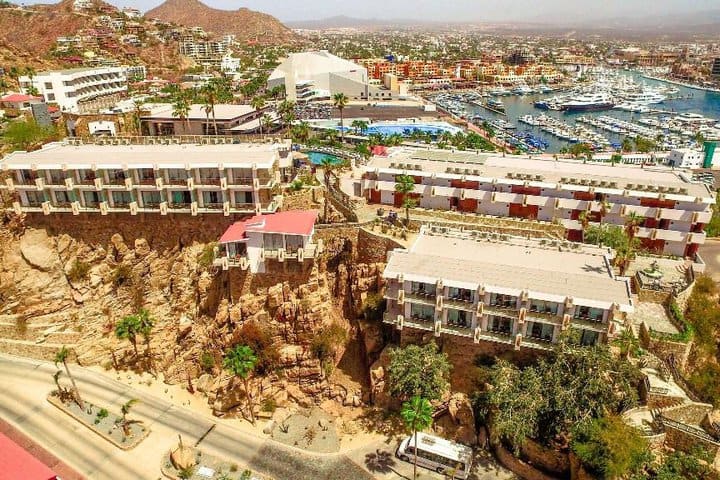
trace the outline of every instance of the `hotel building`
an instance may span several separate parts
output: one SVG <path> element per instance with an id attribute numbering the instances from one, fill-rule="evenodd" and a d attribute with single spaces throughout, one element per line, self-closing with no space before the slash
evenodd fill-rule
<path id="1" fill-rule="evenodd" d="M 22 92 L 27 93 L 32 86 L 44 97 L 46 103 L 56 103 L 62 111 L 73 113 L 87 113 L 100 108 L 111 106 L 122 95 L 127 94 L 127 79 L 124 67 L 105 67 L 103 68 L 82 68 L 66 70 L 41 72 L 31 78 L 27 76 L 20 76 L 19 81 Z"/>
<path id="2" fill-rule="evenodd" d="M 271 213 L 279 207 L 282 197 L 273 195 L 273 189 L 292 166 L 290 143 L 260 144 L 201 144 L 131 145 L 124 139 L 118 139 L 114 145 L 73 144 L 69 142 L 49 144 L 34 152 L 13 152 L 0 161 L 0 169 L 9 174 L 1 188 L 17 194 L 12 208 L 18 212 L 41 212 L 47 215 L 58 213 L 92 213 L 105 214 L 119 212 L 135 215 L 139 213 L 172 213 L 229 215 Z"/>
<path id="3" fill-rule="evenodd" d="M 402 206 L 404 197 L 394 189 L 399 175 L 408 175 L 414 178 L 415 190 L 410 194 L 421 208 L 457 211 L 503 217 L 514 217 L 561 224 L 569 240 L 580 241 L 583 235 L 582 212 L 589 223 L 625 225 L 632 213 L 643 218 L 636 235 L 645 249 L 655 252 L 692 258 L 706 238 L 704 230 L 712 215 L 711 206 L 716 200 L 706 185 L 691 181 L 688 174 L 667 168 L 603 164 L 512 156 L 502 157 L 485 153 L 395 148 L 384 157 L 375 156 L 364 167 L 362 178 L 354 185 L 354 193 L 361 195 L 370 203 Z"/>
<path id="4" fill-rule="evenodd" d="M 625 327 L 626 315 L 634 310 L 628 279 L 615 278 L 610 265 L 612 251 L 608 249 L 571 244 L 563 249 L 563 241 L 533 240 L 476 232 L 463 232 L 435 227 L 424 227 L 410 249 L 391 251 L 383 275 L 387 282 L 385 295 L 387 307 L 383 322 L 394 325 L 400 331 L 410 330 L 432 332 L 435 336 L 450 335 L 469 338 L 475 343 L 489 342 L 504 344 L 516 350 L 527 348 L 548 350 L 567 329 L 575 329 L 580 344 L 591 345 L 608 341 Z"/>

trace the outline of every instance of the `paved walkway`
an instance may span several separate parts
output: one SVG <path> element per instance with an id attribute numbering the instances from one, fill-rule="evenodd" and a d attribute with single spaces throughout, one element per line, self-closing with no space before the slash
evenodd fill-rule
<path id="1" fill-rule="evenodd" d="M 8 437 L 55 472 L 60 477 L 64 480 L 82 480 L 85 478 L 79 474 L 67 465 L 30 438 L 8 423 L 0 418 L 0 432 Z"/>

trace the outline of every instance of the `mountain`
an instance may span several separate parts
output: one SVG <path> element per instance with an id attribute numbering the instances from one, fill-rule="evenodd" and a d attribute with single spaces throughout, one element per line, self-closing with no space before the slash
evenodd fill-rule
<path id="1" fill-rule="evenodd" d="M 291 43 L 299 41 L 299 37 L 277 19 L 269 15 L 244 8 L 232 11 L 211 8 L 197 0 L 167 0 L 157 7 L 145 13 L 145 18 L 154 18 L 167 22 L 190 27 L 195 26 L 201 27 L 207 32 L 217 35 L 234 34 L 238 41 L 255 41 L 262 44 L 276 44 Z"/>
<path id="2" fill-rule="evenodd" d="M 8 7 L 0 9 L 0 42 L 21 51 L 28 52 L 33 56 L 40 57 L 47 55 L 58 36 L 72 36 L 80 29 L 92 27 L 92 18 L 87 15 L 75 12 L 73 8 L 73 0 L 64 0 L 59 3 L 47 5 L 37 5 L 30 8 L 23 8 L 12 5 Z M 95 1 L 96 6 L 111 9 L 116 9 L 105 2 Z"/>

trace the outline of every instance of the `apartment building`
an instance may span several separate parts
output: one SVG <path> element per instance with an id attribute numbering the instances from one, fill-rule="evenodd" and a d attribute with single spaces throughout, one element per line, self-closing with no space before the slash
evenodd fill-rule
<path id="1" fill-rule="evenodd" d="M 70 142 L 49 144 L 34 152 L 13 152 L 0 161 L 0 168 L 10 174 L 1 188 L 14 193 L 16 197 L 12 207 L 17 212 L 40 212 L 46 215 L 58 213 L 96 213 L 104 215 L 117 212 L 133 215 L 140 213 L 218 214 L 223 215 L 272 213 L 279 207 L 282 197 L 273 195 L 272 190 L 279 182 L 281 172 L 292 167 L 291 143 L 259 144 L 222 144 L 200 145 L 195 144 L 131 145 L 124 139 L 117 139 L 114 145 L 76 144 Z"/>
<path id="2" fill-rule="evenodd" d="M 706 237 L 704 230 L 712 215 L 711 206 L 715 202 L 713 194 L 706 185 L 691 181 L 688 174 L 665 167 L 622 165 L 512 156 L 501 157 L 485 153 L 400 148 L 389 149 L 387 156 L 375 156 L 364 167 L 362 178 L 354 185 L 354 193 L 362 195 L 371 203 L 402 206 L 404 195 L 395 191 L 396 178 L 401 175 L 408 175 L 414 178 L 415 190 L 410 194 L 419 207 L 559 223 L 564 226 L 568 240 L 581 241 L 583 234 L 582 211 L 590 224 L 604 224 L 625 225 L 632 213 L 643 218 L 636 235 L 646 249 L 655 252 L 680 256 L 693 257 Z"/>
<path id="3" fill-rule="evenodd" d="M 572 329 L 581 345 L 593 345 L 610 340 L 625 327 L 626 315 L 634 310 L 629 281 L 614 277 L 610 265 L 612 251 L 598 247 L 573 244 L 564 249 L 559 241 L 534 240 L 477 232 L 465 232 L 435 227 L 424 227 L 410 249 L 390 251 L 383 275 L 387 282 L 385 296 L 388 305 L 383 322 L 394 325 L 401 332 L 408 330 L 433 332 L 435 336 L 447 335 L 471 338 L 476 345 L 485 342 L 504 344 L 516 350 L 527 348 L 546 350 L 559 340 L 561 333 Z"/>
<path id="4" fill-rule="evenodd" d="M 205 111 L 204 105 L 192 103 L 185 119 L 181 119 L 173 114 L 173 106 L 169 104 L 145 104 L 142 109 L 148 113 L 143 113 L 140 118 L 142 131 L 152 136 L 195 135 L 215 135 L 215 124 L 217 124 L 219 135 L 228 135 L 248 133 L 259 130 L 261 117 L 266 113 L 266 109 L 257 110 L 248 105 L 218 104 L 214 106 L 214 122 L 213 114 Z M 273 121 L 276 116 L 272 115 Z"/>
<path id="5" fill-rule="evenodd" d="M 123 67 L 106 67 L 102 68 L 81 68 L 65 70 L 41 72 L 32 77 L 20 76 L 19 81 L 22 92 L 27 94 L 29 89 L 33 86 L 44 98 L 46 103 L 56 103 L 62 111 L 73 113 L 89 113 L 100 108 L 105 108 L 127 93 L 127 78 Z"/>
<path id="6" fill-rule="evenodd" d="M 301 263 L 312 260 L 322 252 L 322 240 L 313 241 L 314 228 L 318 215 L 317 210 L 295 210 L 263 215 L 257 215 L 245 220 L 237 222 L 230 226 L 219 239 L 214 264 L 225 270 L 232 268 L 240 268 L 255 273 L 264 273 L 266 269 L 266 262 L 271 261 L 282 263 L 291 261 Z"/>

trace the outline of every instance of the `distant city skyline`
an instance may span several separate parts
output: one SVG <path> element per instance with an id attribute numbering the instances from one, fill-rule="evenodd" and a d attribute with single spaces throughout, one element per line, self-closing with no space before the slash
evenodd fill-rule
<path id="1" fill-rule="evenodd" d="M 326 0 L 305 0 L 301 2 L 286 0 L 267 1 L 259 0 L 200 0 L 214 8 L 232 10 L 244 7 L 273 15 L 284 22 L 318 20 L 336 16 L 344 16 L 362 19 L 408 20 L 462 22 L 503 22 L 507 21 L 553 23 L 564 24 L 619 17 L 634 17 L 638 19 L 675 14 L 687 14 L 709 10 L 720 10 L 717 0 L 655 0 L 651 2 L 644 0 L 606 0 L 599 2 L 592 0 L 511 0 L 497 1 L 475 0 L 454 0 L 447 2 L 436 0 L 365 0 L 360 7 L 357 3 Z M 134 7 L 144 12 L 161 4 L 163 0 L 111 0 L 107 2 L 120 7 Z M 27 3 L 58 3 L 47 0 Z"/>

